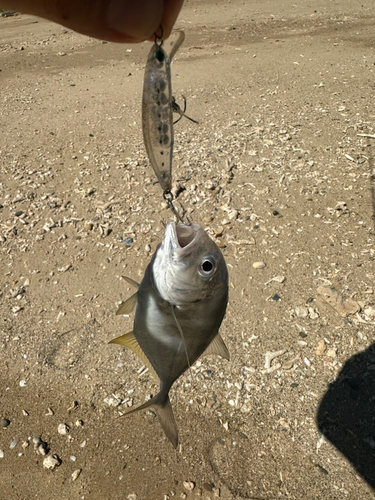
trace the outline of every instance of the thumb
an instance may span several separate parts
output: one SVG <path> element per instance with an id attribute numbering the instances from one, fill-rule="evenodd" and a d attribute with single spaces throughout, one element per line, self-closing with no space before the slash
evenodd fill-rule
<path id="1" fill-rule="evenodd" d="M 163 26 L 165 37 L 168 37 L 184 0 L 43 0 L 5 0 L 6 8 L 42 17 L 63 25 L 80 33 L 100 39 L 116 42 L 139 42 L 152 37 L 164 20 L 167 26 Z"/>

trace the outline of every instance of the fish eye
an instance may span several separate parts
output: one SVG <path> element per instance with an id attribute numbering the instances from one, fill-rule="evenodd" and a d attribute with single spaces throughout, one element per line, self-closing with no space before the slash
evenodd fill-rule
<path id="1" fill-rule="evenodd" d="M 201 263 L 200 267 L 199 272 L 203 277 L 212 275 L 215 269 L 215 266 L 213 261 L 209 258 L 204 258 Z"/>

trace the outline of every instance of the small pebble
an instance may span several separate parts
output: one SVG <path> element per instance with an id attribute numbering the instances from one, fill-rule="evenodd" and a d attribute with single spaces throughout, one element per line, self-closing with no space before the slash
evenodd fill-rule
<path id="1" fill-rule="evenodd" d="M 363 311 L 364 313 L 367 318 L 372 320 L 375 319 L 375 306 L 366 306 Z"/>
<path id="2" fill-rule="evenodd" d="M 41 440 L 41 438 L 33 438 L 34 448 L 35 451 L 39 454 L 43 455 L 43 456 L 47 455 L 48 451 L 49 451 L 48 444 L 48 443 Z"/>
<path id="3" fill-rule="evenodd" d="M 308 311 L 309 316 L 311 319 L 315 319 L 319 318 L 319 314 L 314 308 L 310 307 L 309 306 Z"/>
<path id="4" fill-rule="evenodd" d="M 0 458 L 4 458 L 4 453 L 0 448 Z"/>
<path id="5" fill-rule="evenodd" d="M 1 426 L 4 428 L 8 427 L 10 424 L 11 423 L 10 420 L 9 420 L 5 418 L 4 417 L 1 421 Z"/>
<path id="6" fill-rule="evenodd" d="M 105 403 L 109 405 L 109 406 L 113 406 L 116 407 L 120 405 L 121 401 L 121 399 L 113 396 L 109 396 L 111 397 L 107 397 L 102 401 Z"/>
<path id="7" fill-rule="evenodd" d="M 68 434 L 70 429 L 68 425 L 63 423 L 62 423 L 58 425 L 58 433 L 62 435 L 66 435 Z"/>
<path id="8" fill-rule="evenodd" d="M 295 313 L 297 317 L 302 318 L 306 318 L 308 315 L 308 310 L 306 307 L 302 306 L 297 306 L 295 309 Z"/>
<path id="9" fill-rule="evenodd" d="M 72 476 L 72 481 L 75 481 L 79 476 L 81 472 L 81 469 L 78 469 L 74 471 L 71 476 Z"/>
<path id="10" fill-rule="evenodd" d="M 335 358 L 336 356 L 337 349 L 335 348 L 329 348 L 326 353 L 328 357 Z"/>
<path id="11" fill-rule="evenodd" d="M 10 449 L 14 449 L 18 442 L 16 439 L 12 441 L 10 445 Z"/>
<path id="12" fill-rule="evenodd" d="M 253 264 L 253 268 L 258 269 L 262 269 L 266 267 L 266 264 L 265 263 L 260 261 L 261 262 L 254 262 Z"/>
<path id="13" fill-rule="evenodd" d="M 281 275 L 278 275 L 274 277 L 273 276 L 272 281 L 279 283 L 283 283 L 286 279 L 285 277 Z"/>
<path id="14" fill-rule="evenodd" d="M 183 484 L 186 490 L 187 489 L 188 491 L 192 491 L 194 489 L 195 485 L 195 483 L 191 481 L 184 481 Z"/>
<path id="15" fill-rule="evenodd" d="M 172 187 L 171 192 L 174 198 L 177 198 L 178 196 L 185 188 L 184 188 L 179 184 L 181 183 L 175 182 Z"/>
<path id="16" fill-rule="evenodd" d="M 57 467 L 61 465 L 61 461 L 59 457 L 56 455 L 50 455 L 44 459 L 43 462 L 43 467 L 50 470 L 54 470 Z"/>
<path id="17" fill-rule="evenodd" d="M 21 380 L 19 383 L 20 387 L 25 387 L 26 385 L 26 380 Z"/>
<path id="18" fill-rule="evenodd" d="M 151 250 L 151 246 L 148 244 L 145 245 L 145 250 L 146 252 L 150 252 Z"/>
<path id="19" fill-rule="evenodd" d="M 232 221 L 237 219 L 239 214 L 238 210 L 232 209 L 228 211 L 228 219 Z"/>
<path id="20" fill-rule="evenodd" d="M 316 354 L 319 356 L 323 355 L 325 353 L 326 347 L 324 339 L 320 339 L 317 346 L 316 350 Z"/>
<path id="21" fill-rule="evenodd" d="M 129 237 L 127 237 L 122 241 L 127 244 L 132 244 L 134 242 L 133 238 Z"/>

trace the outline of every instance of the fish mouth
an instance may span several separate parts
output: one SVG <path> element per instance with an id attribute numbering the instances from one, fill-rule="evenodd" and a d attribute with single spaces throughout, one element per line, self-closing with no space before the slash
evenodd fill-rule
<path id="1" fill-rule="evenodd" d="M 180 247 L 184 248 L 194 241 L 194 240 L 196 233 L 193 227 L 191 226 L 179 224 L 179 225 L 175 226 L 176 236 L 177 241 Z"/>
<path id="2" fill-rule="evenodd" d="M 175 222 L 170 222 L 167 227 L 165 238 L 167 244 L 177 258 L 182 258 L 187 256 L 194 250 L 198 243 L 198 233 L 200 229 L 199 225 L 194 223 L 190 225 L 181 224 L 177 224 L 177 226 Z"/>

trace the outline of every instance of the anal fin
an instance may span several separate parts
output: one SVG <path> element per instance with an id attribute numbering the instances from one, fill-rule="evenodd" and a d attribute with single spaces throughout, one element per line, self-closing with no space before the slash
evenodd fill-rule
<path id="1" fill-rule="evenodd" d="M 229 361 L 230 357 L 229 352 L 222 338 L 219 333 L 218 333 L 206 349 L 202 354 L 202 356 L 211 355 L 218 355 L 225 359 Z"/>
<path id="2" fill-rule="evenodd" d="M 149 370 L 152 375 L 157 382 L 161 382 L 159 378 L 147 357 L 142 350 L 137 341 L 132 331 L 125 334 L 110 341 L 109 343 L 113 343 L 125 346 L 134 352 Z"/>

